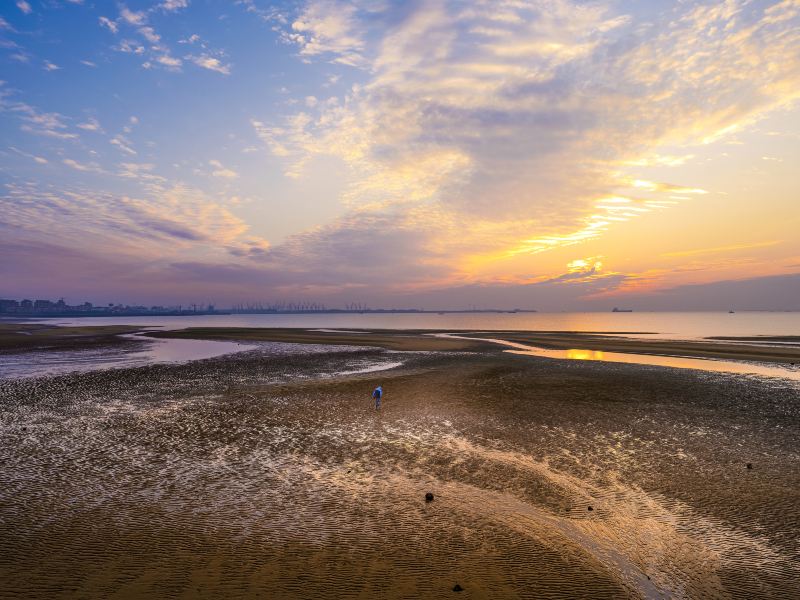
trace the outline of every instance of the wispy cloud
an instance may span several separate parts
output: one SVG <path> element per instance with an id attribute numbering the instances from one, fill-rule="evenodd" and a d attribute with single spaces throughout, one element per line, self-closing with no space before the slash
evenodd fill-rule
<path id="1" fill-rule="evenodd" d="M 174 12 L 183 9 L 187 8 L 189 5 L 189 0 L 166 0 L 159 4 L 158 8 L 166 12 Z"/>
<path id="2" fill-rule="evenodd" d="M 78 138 L 77 134 L 68 131 L 67 118 L 62 114 L 55 112 L 43 112 L 28 104 L 10 99 L 11 92 L 3 89 L 3 82 L 0 81 L 0 112 L 6 112 L 18 118 L 22 122 L 20 129 L 31 134 L 65 140 Z"/>
<path id="3" fill-rule="evenodd" d="M 124 135 L 118 134 L 110 139 L 110 143 L 116 147 L 121 151 L 127 154 L 131 155 L 135 155 L 138 153 L 132 147 L 131 142 Z"/>
<path id="4" fill-rule="evenodd" d="M 358 7 L 355 3 L 330 1 L 308 2 L 304 9 L 291 24 L 291 29 L 285 33 L 286 40 L 299 45 L 301 56 L 310 57 L 321 55 L 328 57 L 332 62 L 350 65 L 358 65 L 364 62 L 361 53 L 364 47 L 364 42 L 361 36 L 362 30 L 357 20 Z"/>
<path id="5" fill-rule="evenodd" d="M 216 160 L 209 160 L 209 165 L 214 168 L 211 173 L 214 177 L 230 179 L 234 179 L 238 177 L 238 173 L 231 169 L 224 167 L 220 161 Z"/>
<path id="6" fill-rule="evenodd" d="M 86 121 L 77 125 L 78 128 L 88 131 L 97 132 L 102 132 L 103 130 L 98 120 L 93 117 L 89 117 Z"/>
<path id="7" fill-rule="evenodd" d="M 210 48 L 208 44 L 202 41 L 199 35 L 193 34 L 187 38 L 178 40 L 177 44 L 191 44 L 198 43 L 203 51 L 201 54 L 189 54 L 182 58 L 176 56 L 168 41 L 150 24 L 150 17 L 156 17 L 158 13 L 174 13 L 189 7 L 189 0 L 167 0 L 153 6 L 149 11 L 134 11 L 124 5 L 120 5 L 118 18 L 114 21 L 106 17 L 100 17 L 99 23 L 115 34 L 120 31 L 120 25 L 125 26 L 127 32 L 131 32 L 140 39 L 124 38 L 112 48 L 119 52 L 141 56 L 143 61 L 141 66 L 148 70 L 157 67 L 174 72 L 181 72 L 185 60 L 205 69 L 228 75 L 231 71 L 231 64 L 223 62 L 224 52 Z"/>
<path id="8" fill-rule="evenodd" d="M 138 26 L 146 24 L 147 17 L 145 12 L 132 11 L 123 5 L 120 8 L 120 19 L 130 25 Z"/>
<path id="9" fill-rule="evenodd" d="M 83 163 L 70 158 L 66 158 L 62 160 L 62 163 L 71 168 L 79 171 L 86 172 L 100 172 L 103 170 L 95 163 Z"/>
<path id="10" fill-rule="evenodd" d="M 104 16 L 100 16 L 98 20 L 100 25 L 104 27 L 110 31 L 115 34 L 118 32 L 118 27 L 117 23 Z"/>
<path id="11" fill-rule="evenodd" d="M 44 157 L 28 153 L 18 149 L 18 148 L 11 146 L 8 148 L 13 152 L 19 155 L 30 159 L 41 165 L 48 164 L 49 161 Z"/>
<path id="12" fill-rule="evenodd" d="M 769 247 L 775 246 L 783 242 L 779 240 L 773 240 L 763 242 L 732 245 L 696 249 L 674 252 L 664 253 L 660 256 L 667 258 L 678 258 L 711 254 L 724 253 L 728 253 L 741 250 L 746 250 Z"/>

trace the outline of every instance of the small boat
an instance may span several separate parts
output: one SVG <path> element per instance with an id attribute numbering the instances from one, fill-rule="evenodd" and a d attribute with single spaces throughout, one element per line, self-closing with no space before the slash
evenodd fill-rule
<path id="1" fill-rule="evenodd" d="M 733 310 L 729 310 L 729 312 L 728 310 L 729 314 L 733 314 L 736 312 Z"/>
<path id="2" fill-rule="evenodd" d="M 621 309 L 617 307 L 612 308 L 612 312 L 616 313 L 620 313 L 621 312 L 626 313 L 633 312 L 633 310 L 631 309 Z"/>

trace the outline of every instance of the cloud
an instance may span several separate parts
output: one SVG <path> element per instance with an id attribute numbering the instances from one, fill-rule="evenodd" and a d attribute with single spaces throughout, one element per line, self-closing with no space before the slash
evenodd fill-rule
<path id="1" fill-rule="evenodd" d="M 88 131 L 97 132 L 102 132 L 103 130 L 100 124 L 97 119 L 93 117 L 89 117 L 86 121 L 77 125 L 78 128 Z"/>
<path id="2" fill-rule="evenodd" d="M 207 55 L 195 56 L 190 55 L 186 58 L 195 64 L 203 68 L 217 72 L 226 75 L 230 75 L 230 65 L 222 64 L 219 59 Z"/>
<path id="3" fill-rule="evenodd" d="M 153 6 L 149 11 L 133 11 L 124 5 L 120 5 L 118 18 L 114 21 L 100 16 L 99 23 L 116 34 L 121 25 L 129 27 L 135 35 L 139 35 L 142 41 L 127 38 L 120 41 L 113 49 L 119 52 L 136 55 L 143 57 L 142 68 L 149 69 L 160 66 L 168 71 L 180 72 L 183 63 L 182 59 L 174 56 L 170 46 L 148 21 L 149 17 L 153 12 L 174 13 L 189 6 L 188 0 L 167 0 Z M 202 56 L 187 56 L 186 58 L 202 67 L 229 75 L 230 66 L 222 63 L 219 59 L 204 53 Z M 199 41 L 199 37 L 195 34 L 190 37 L 191 42 Z M 201 43 L 202 49 L 208 49 L 206 44 Z M 180 39 L 178 43 L 186 43 L 189 41 Z"/>
<path id="4" fill-rule="evenodd" d="M 101 26 L 106 28 L 110 31 L 115 34 L 118 32 L 118 24 L 104 16 L 100 16 L 98 20 Z"/>
<path id="5" fill-rule="evenodd" d="M 714 152 L 706 145 L 745 135 L 757 120 L 796 101 L 800 92 L 800 32 L 796 2 L 651 3 L 646 8 L 607 0 L 535 0 L 388 2 L 380 0 L 303 0 L 261 10 L 254 1 L 238 1 L 238 7 L 268 21 L 295 56 L 289 79 L 275 80 L 268 87 L 285 90 L 277 106 L 250 103 L 252 129 L 283 170 L 292 181 L 268 189 L 318 190 L 338 217 L 270 244 L 249 232 L 235 201 L 223 195 L 258 157 L 248 155 L 231 168 L 229 153 L 199 166 L 195 177 L 220 197 L 169 180 L 170 164 L 198 166 L 197 157 L 173 160 L 131 132 L 133 122 L 107 134 L 116 151 L 81 155 L 61 148 L 71 138 L 81 148 L 103 129 L 83 111 L 74 117 L 50 111 L 59 99 L 50 97 L 40 110 L 0 92 L 0 108 L 27 132 L 44 137 L 37 153 L 50 158 L 59 185 L 25 187 L 16 173 L 0 210 L 4 230 L 82 250 L 111 254 L 120 265 L 137 256 L 193 286 L 214 273 L 232 286 L 255 280 L 284 289 L 334 295 L 344 290 L 389 298 L 412 293 L 435 299 L 440 290 L 463 290 L 492 300 L 503 294 L 526 306 L 531 294 L 554 301 L 575 295 L 633 292 L 647 274 L 619 273 L 601 264 L 599 240 L 617 229 L 679 206 L 689 218 L 720 199 L 699 162 Z M 99 26 L 113 33 L 114 49 L 162 72 L 202 68 L 227 76 L 232 70 L 228 55 L 210 48 L 191 23 L 174 23 L 174 14 L 189 2 L 157 0 L 118 6 L 118 14 L 99 18 Z M 738 251 L 730 245 L 696 250 L 687 239 L 687 256 L 713 257 Z M 237 134 L 218 146 L 221 153 L 250 144 Z M 70 168 L 73 181 L 100 180 L 95 189 L 61 183 Z M 331 172 L 345 183 L 308 185 Z M 31 154 L 21 165 L 31 170 L 48 159 Z M 761 148 L 758 157 L 780 152 Z"/>
<path id="6" fill-rule="evenodd" d="M 146 13 L 142 12 L 132 11 L 123 5 L 120 8 L 120 19 L 126 23 L 135 26 L 144 25 L 147 20 Z"/>
<path id="7" fill-rule="evenodd" d="M 157 6 L 165 12 L 175 12 L 182 9 L 189 7 L 189 0 L 166 0 Z"/>
<path id="8" fill-rule="evenodd" d="M 155 31 L 152 27 L 147 26 L 139 28 L 139 32 L 146 40 L 152 44 L 158 44 L 161 38 Z"/>
<path id="9" fill-rule="evenodd" d="M 442 226 L 411 239 L 405 253 L 435 263 L 434 251 L 450 258 L 451 270 L 441 285 L 472 277 L 471 264 L 545 252 L 604 236 L 612 226 L 707 195 L 709 191 L 685 181 L 655 182 L 635 175 L 635 169 L 653 164 L 676 165 L 692 161 L 693 148 L 741 129 L 769 112 L 800 98 L 800 30 L 778 16 L 795 10 L 787 3 L 767 9 L 749 2 L 727 2 L 725 10 L 693 3 L 655 8 L 647 18 L 616 12 L 625 5 L 571 1 L 456 4 L 428 1 L 399 10 L 391 4 L 325 1 L 307 2 L 284 29 L 284 39 L 297 45 L 302 59 L 341 62 L 360 67 L 365 79 L 342 96 L 312 102 L 281 120 L 252 119 L 252 127 L 271 152 L 284 162 L 286 175 L 301 180 L 315 156 L 333 156 L 346 166 L 349 181 L 341 200 L 351 211 L 343 222 L 310 233 L 317 244 L 358 222 L 390 216 L 385 225 L 390 232 L 422 212 L 434 213 Z M 425 280 L 425 267 L 405 275 L 409 286 Z M 659 149 L 668 144 L 680 151 L 662 155 Z"/>
<path id="10" fill-rule="evenodd" d="M 779 240 L 741 244 L 689 250 L 665 253 L 660 256 L 670 258 L 681 258 L 685 257 L 721 253 L 729 253 L 735 251 L 752 249 L 757 248 L 771 247 L 783 243 Z"/>
<path id="11" fill-rule="evenodd" d="M 365 44 L 358 30 L 357 17 L 358 10 L 355 4 L 349 2 L 324 1 L 307 3 L 304 9 L 291 24 L 291 30 L 285 33 L 285 40 L 300 46 L 300 56 L 309 57 L 327 54 L 332 62 L 350 65 L 358 65 L 363 63 L 362 51 Z"/>
<path id="12" fill-rule="evenodd" d="M 27 103 L 9 100 L 10 93 L 2 93 L 3 82 L 0 82 L 0 112 L 7 112 L 23 121 L 20 130 L 36 135 L 65 140 L 78 138 L 77 134 L 66 131 L 68 129 L 65 116 L 55 112 L 42 112 Z"/>
<path id="13" fill-rule="evenodd" d="M 629 293 L 625 300 L 633 306 L 654 310 L 726 310 L 730 309 L 743 310 L 800 310 L 800 272 L 759 277 L 734 279 L 670 287 L 651 291 L 643 294 Z"/>
<path id="14" fill-rule="evenodd" d="M 32 8 L 28 2 L 24 0 L 17 0 L 16 5 L 25 15 L 32 13 Z"/>
<path id="15" fill-rule="evenodd" d="M 567 264 L 567 272 L 555 277 L 551 277 L 537 283 L 540 285 L 544 284 L 565 283 L 573 283 L 577 281 L 585 281 L 605 276 L 602 272 L 603 264 L 598 256 L 584 259 L 576 259 Z"/>
<path id="16" fill-rule="evenodd" d="M 121 135 L 118 135 L 113 137 L 110 141 L 111 144 L 115 146 L 120 150 L 125 153 L 131 155 L 137 155 L 137 152 L 131 147 L 130 142 L 128 139 Z"/>
<path id="17" fill-rule="evenodd" d="M 95 255 L 127 257 L 144 261 L 166 256 L 176 260 L 180 257 L 228 257 L 227 247 L 239 242 L 248 229 L 246 224 L 221 204 L 196 189 L 152 179 L 144 181 L 146 193 L 134 196 L 62 185 L 58 189 L 34 184 L 9 184 L 0 199 L 0 230 L 15 231 L 14 239 L 65 245 Z M 100 170 L 95 165 L 80 163 L 71 159 L 64 159 L 64 164 L 80 171 L 89 172 Z M 128 165 L 128 171 L 136 172 L 137 168 Z M 146 167 L 140 167 L 145 174 L 150 170 Z M 91 271 L 90 262 L 84 267 Z"/>
<path id="18" fill-rule="evenodd" d="M 62 68 L 57 65 L 49 61 L 45 61 L 44 64 L 43 69 L 46 71 L 54 71 L 59 70 Z"/>
<path id="19" fill-rule="evenodd" d="M 12 146 L 9 146 L 9 149 L 15 153 L 30 159 L 39 164 L 48 164 L 49 161 L 45 158 L 40 156 L 24 152 Z"/>
<path id="20" fill-rule="evenodd" d="M 84 172 L 100 172 L 103 170 L 95 163 L 84 164 L 70 158 L 62 159 L 62 163 L 76 170 Z"/>
<path id="21" fill-rule="evenodd" d="M 209 165 L 215 168 L 212 172 L 212 176 L 216 177 L 230 179 L 238 178 L 238 173 L 230 169 L 225 167 L 217 160 L 209 160 Z"/>
<path id="22" fill-rule="evenodd" d="M 155 59 L 157 63 L 158 63 L 166 67 L 170 70 L 179 70 L 182 64 L 181 59 L 171 56 L 168 54 L 163 54 Z"/>

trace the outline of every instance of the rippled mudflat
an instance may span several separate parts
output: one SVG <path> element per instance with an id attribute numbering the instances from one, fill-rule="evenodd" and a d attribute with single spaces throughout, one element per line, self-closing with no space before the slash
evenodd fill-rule
<path id="1" fill-rule="evenodd" d="M 638 597 L 787 598 L 800 596 L 800 389 L 789 381 L 627 365 L 563 362 L 497 353 L 389 353 L 377 350 L 342 352 L 335 348 L 312 355 L 255 351 L 193 363 L 0 382 L 0 597 L 443 597 L 461 585 L 460 597 Z M 368 395 L 379 382 L 386 391 L 382 412 L 375 413 Z"/>

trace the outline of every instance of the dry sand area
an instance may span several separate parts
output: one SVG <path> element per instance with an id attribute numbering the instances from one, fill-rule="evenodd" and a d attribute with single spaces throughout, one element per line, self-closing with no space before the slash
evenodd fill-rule
<path id="1" fill-rule="evenodd" d="M 0 383 L 0 598 L 800 598 L 800 390 L 786 381 L 631 365 L 558 361 L 511 355 L 469 345 L 390 354 L 386 349 L 273 356 L 266 349 L 182 365 L 165 365 Z M 405 364 L 386 371 L 344 376 L 355 361 L 391 359 Z M 374 410 L 369 392 L 380 383 L 387 393 L 380 414 Z"/>

